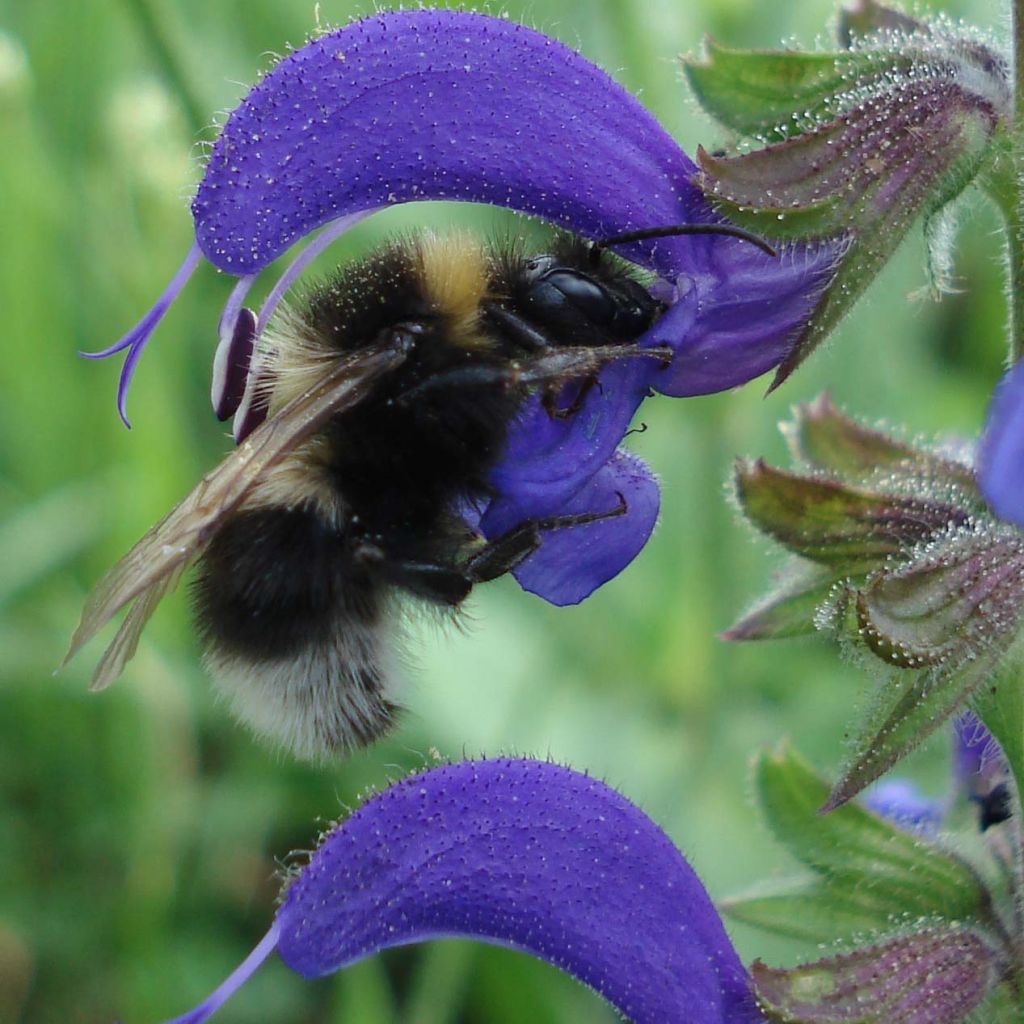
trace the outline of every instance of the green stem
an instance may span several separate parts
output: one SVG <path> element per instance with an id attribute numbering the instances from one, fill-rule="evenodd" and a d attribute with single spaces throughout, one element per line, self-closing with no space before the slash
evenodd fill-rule
<path id="1" fill-rule="evenodd" d="M 125 0 L 128 10 L 133 14 L 141 32 L 161 69 L 168 86 L 176 96 L 186 116 L 193 134 L 197 135 L 209 126 L 212 121 L 206 111 L 208 106 L 199 102 L 189 83 L 183 64 L 170 40 L 164 23 L 152 0 Z"/>
<path id="2" fill-rule="evenodd" d="M 1018 362 L 1024 355 L 1024 222 L 1022 222 L 1020 196 L 1015 196 L 1011 206 L 1003 208 L 1004 221 L 1007 238 L 1007 272 L 1008 304 L 1011 362 Z M 1013 159 L 1014 175 L 1019 175 L 1019 159 Z"/>
<path id="3" fill-rule="evenodd" d="M 1013 0 L 1012 10 L 1014 55 L 1014 125 L 1019 125 L 1022 120 L 1021 116 L 1024 111 L 1024 0 Z"/>
<path id="4" fill-rule="evenodd" d="M 1024 198 L 1021 191 L 1024 178 L 1024 152 L 1018 140 L 1020 126 L 1024 125 L 1024 0 L 1013 0 L 1012 9 L 1014 53 L 1014 85 L 1013 122 L 1004 141 L 1003 151 L 996 160 L 987 181 L 987 189 L 1002 213 L 1006 232 L 1008 283 L 1009 345 L 1011 362 L 1018 362 L 1024 355 L 1024 213 Z"/>

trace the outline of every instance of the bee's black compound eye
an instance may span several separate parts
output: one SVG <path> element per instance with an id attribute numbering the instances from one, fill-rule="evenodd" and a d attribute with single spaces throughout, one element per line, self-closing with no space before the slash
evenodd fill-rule
<path id="1" fill-rule="evenodd" d="M 597 325 L 609 324 L 616 318 L 617 302 L 604 286 L 576 271 L 564 268 L 556 268 L 542 275 L 531 290 L 531 302 L 550 308 L 570 307 L 572 311 L 583 315 L 585 319 Z"/>

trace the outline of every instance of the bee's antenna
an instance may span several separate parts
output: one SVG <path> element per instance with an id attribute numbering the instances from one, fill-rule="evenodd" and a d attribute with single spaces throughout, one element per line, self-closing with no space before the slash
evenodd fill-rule
<path id="1" fill-rule="evenodd" d="M 778 256 L 777 251 L 763 238 L 742 228 L 733 225 L 710 223 L 694 223 L 644 229 L 608 237 L 593 242 L 594 249 L 599 250 L 614 246 L 650 239 L 686 235 L 714 234 L 737 238 L 751 243 L 772 257 Z"/>

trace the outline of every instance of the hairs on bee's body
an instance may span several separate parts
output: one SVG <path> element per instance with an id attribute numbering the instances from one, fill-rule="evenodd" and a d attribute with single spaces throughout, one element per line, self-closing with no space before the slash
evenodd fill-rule
<path id="1" fill-rule="evenodd" d="M 471 237 L 423 234 L 394 241 L 308 290 L 299 303 L 276 319 L 259 357 L 269 373 L 272 412 L 317 382 L 334 359 L 376 345 L 387 332 L 414 324 L 416 333 L 407 359 L 358 404 L 341 412 L 264 475 L 243 506 L 222 524 L 200 561 L 192 596 L 209 666 L 241 718 L 305 755 L 360 746 L 386 730 L 395 716 L 394 645 L 402 624 L 397 600 L 412 595 L 455 609 L 473 585 L 460 571 L 476 538 L 458 511 L 490 495 L 489 478 L 527 391 L 510 377 L 508 367 L 528 354 L 507 319 L 487 313 L 497 304 L 554 344 L 597 345 L 613 339 L 575 329 L 560 311 L 530 306 L 535 265 L 515 246 L 486 247 Z M 614 291 L 638 287 L 622 263 L 564 235 L 544 258 Z"/>

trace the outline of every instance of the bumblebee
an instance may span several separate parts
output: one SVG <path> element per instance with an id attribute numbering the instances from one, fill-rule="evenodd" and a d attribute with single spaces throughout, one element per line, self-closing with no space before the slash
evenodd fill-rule
<path id="1" fill-rule="evenodd" d="M 507 573 L 537 549 L 544 531 L 568 529 L 626 512 L 625 503 L 590 514 L 528 520 L 487 542 L 467 526 L 459 510 L 489 495 L 488 477 L 503 453 L 509 430 L 526 398 L 539 393 L 552 416 L 572 414 L 555 403 L 568 382 L 586 389 L 606 364 L 622 358 L 669 359 L 671 352 L 637 345 L 665 308 L 606 246 L 658 235 L 708 232 L 750 236 L 721 225 L 686 225 L 622 236 L 597 244 L 562 235 L 540 256 L 482 244 L 469 236 L 420 234 L 392 242 L 312 288 L 293 306 L 283 308 L 262 337 L 251 377 L 269 416 L 109 572 L 89 598 L 67 656 L 71 657 L 125 605 L 128 613 L 95 670 L 93 689 L 104 688 L 121 673 L 157 603 L 193 562 L 197 565 L 190 598 L 207 668 L 240 720 L 303 758 L 348 752 L 369 743 L 389 729 L 398 714 L 396 646 L 409 600 L 454 611 L 476 585 Z"/>

